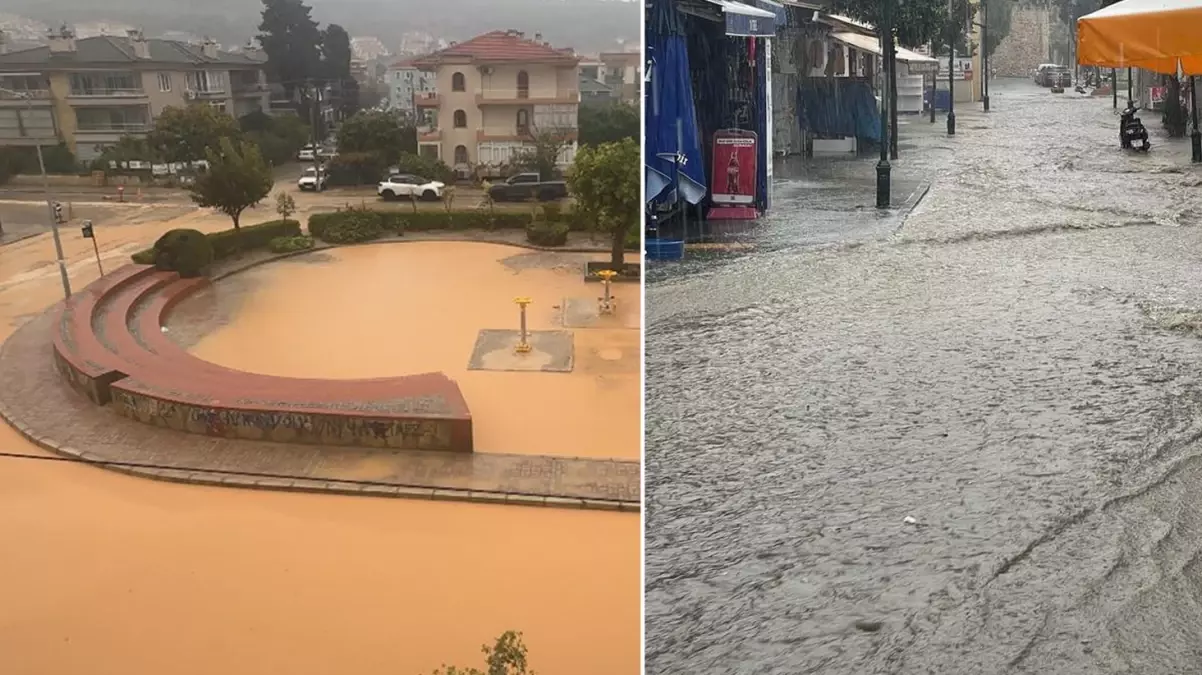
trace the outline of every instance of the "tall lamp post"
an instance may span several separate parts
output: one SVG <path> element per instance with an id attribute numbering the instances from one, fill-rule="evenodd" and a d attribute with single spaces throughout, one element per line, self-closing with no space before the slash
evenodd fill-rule
<path id="1" fill-rule="evenodd" d="M 1202 130 L 1199 129 L 1198 104 L 1198 100 L 1196 91 L 1197 79 L 1194 75 L 1189 76 L 1191 109 L 1191 117 L 1193 128 L 1191 136 L 1192 158 L 1192 162 L 1197 163 L 1202 163 Z"/>
<path id="2" fill-rule="evenodd" d="M 956 129 L 954 106 L 954 82 L 955 60 L 955 40 L 958 36 L 958 31 L 955 30 L 955 13 L 954 0 L 949 0 L 949 14 L 947 31 L 949 52 L 949 70 L 948 74 L 949 94 L 947 125 L 947 132 L 949 136 L 955 135 Z"/>
<path id="3" fill-rule="evenodd" d="M 65 299 L 71 298 L 71 289 L 54 204 L 51 194 L 41 144 L 41 139 L 34 139 L 37 156 L 42 179 L 43 192 L 45 197 L 58 266 Z M 6 89 L 0 89 L 0 93 L 9 94 L 26 101 L 27 108 L 32 114 L 33 106 L 33 97 L 31 93 Z"/>
<path id="4" fill-rule="evenodd" d="M 878 163 L 876 169 L 877 176 L 876 207 L 882 209 L 890 208 L 891 196 L 889 152 L 890 148 L 889 131 L 889 106 L 891 90 L 889 84 L 891 80 L 890 65 L 888 56 L 891 52 L 892 34 L 892 0 L 882 0 L 882 20 L 879 28 L 882 60 L 884 67 L 882 86 L 880 123 L 880 150 Z"/>
<path id="5" fill-rule="evenodd" d="M 990 112 L 990 100 L 988 91 L 990 71 L 988 63 L 989 48 L 988 39 L 988 4 L 987 0 L 981 0 L 982 21 L 976 25 L 981 28 L 982 34 L 980 49 L 981 53 L 982 100 L 984 112 Z"/>

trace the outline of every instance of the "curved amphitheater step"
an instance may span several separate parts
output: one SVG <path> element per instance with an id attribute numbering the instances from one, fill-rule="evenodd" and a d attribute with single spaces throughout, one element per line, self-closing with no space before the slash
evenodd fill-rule
<path id="1" fill-rule="evenodd" d="M 177 274 L 157 271 L 151 266 L 130 265 L 117 270 L 78 293 L 63 308 L 54 335 L 55 362 L 69 383 L 98 405 L 111 405 L 117 413 L 145 423 L 197 434 L 255 440 L 431 450 L 472 451 L 471 417 L 458 386 L 441 372 L 398 377 L 337 381 L 269 376 L 230 369 L 198 359 L 163 335 L 159 327 L 176 302 L 205 285 L 204 280 L 180 279 Z"/>

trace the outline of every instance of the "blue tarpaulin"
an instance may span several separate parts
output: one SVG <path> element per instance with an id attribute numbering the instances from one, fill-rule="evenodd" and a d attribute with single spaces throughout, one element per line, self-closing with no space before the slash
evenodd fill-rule
<path id="1" fill-rule="evenodd" d="M 692 204 L 698 204 L 707 194 L 704 163 L 701 149 L 686 45 L 679 17 L 671 0 L 653 0 L 647 31 L 648 55 L 651 62 L 651 73 L 646 88 L 645 114 L 646 200 L 669 198 L 675 172 L 679 171 L 680 197 Z"/>
<path id="2" fill-rule="evenodd" d="M 801 128 L 817 134 L 832 136 L 854 137 L 878 143 L 880 139 L 880 119 L 877 100 L 868 82 L 843 78 L 830 78 L 819 83 L 804 80 L 798 90 L 798 115 Z"/>

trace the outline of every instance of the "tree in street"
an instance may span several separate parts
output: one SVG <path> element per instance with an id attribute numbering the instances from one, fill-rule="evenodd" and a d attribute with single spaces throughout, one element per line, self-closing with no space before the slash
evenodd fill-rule
<path id="1" fill-rule="evenodd" d="M 272 80 L 283 86 L 288 97 L 292 97 L 293 93 L 306 82 L 321 76 L 322 61 L 321 54 L 322 33 L 310 15 L 312 9 L 300 0 L 263 0 L 263 7 L 257 39 L 267 57 L 267 70 Z"/>
<path id="2" fill-rule="evenodd" d="M 519 632 L 507 631 L 498 637 L 492 646 L 484 645 L 481 649 L 485 656 L 486 670 L 448 666 L 435 670 L 432 675 L 534 675 L 534 671 L 529 669 L 527 656 L 528 651 Z"/>
<path id="3" fill-rule="evenodd" d="M 322 77 L 333 86 L 344 116 L 351 116 L 358 110 L 359 98 L 358 84 L 351 75 L 350 67 L 352 58 L 350 38 L 347 32 L 338 24 L 329 24 L 322 34 Z"/>
<path id="4" fill-rule="evenodd" d="M 386 112 L 365 110 L 357 113 L 342 123 L 338 130 L 338 152 L 378 154 L 385 163 L 395 162 L 402 153 L 417 153 L 416 128 L 404 126 L 396 115 Z"/>
<path id="5" fill-rule="evenodd" d="M 192 200 L 202 207 L 213 208 L 231 217 L 235 230 L 239 229 L 241 214 L 248 208 L 257 204 L 269 194 L 273 185 L 273 178 L 256 145 L 249 142 L 236 143 L 229 138 L 222 138 L 218 147 L 209 149 L 207 153 L 208 168 L 197 176 L 190 189 Z"/>
<path id="6" fill-rule="evenodd" d="M 524 150 L 516 155 L 511 162 L 514 167 L 538 173 L 542 181 L 550 180 L 557 174 L 560 154 L 572 143 L 571 133 L 569 130 L 554 128 L 545 129 L 531 128 Z"/>
<path id="7" fill-rule="evenodd" d="M 218 147 L 224 139 L 235 141 L 241 140 L 241 131 L 236 121 L 230 116 L 207 105 L 189 105 L 182 107 L 166 107 L 156 119 L 154 128 L 147 136 L 147 145 L 157 160 L 168 162 L 190 162 L 205 158 L 208 149 Z"/>
<path id="8" fill-rule="evenodd" d="M 641 123 L 638 109 L 632 105 L 616 101 L 598 105 L 581 105 L 579 109 L 578 122 L 580 133 L 580 144 L 591 145 L 619 141 L 625 138 L 639 138 L 641 131 Z"/>
<path id="9" fill-rule="evenodd" d="M 568 177 L 568 185 L 579 209 L 595 220 L 600 229 L 612 234 L 611 264 L 616 272 L 623 268 L 625 240 L 629 228 L 640 222 L 641 211 L 640 198 L 641 169 L 639 144 L 629 137 L 618 142 L 582 147 L 577 154 L 574 165 Z"/>

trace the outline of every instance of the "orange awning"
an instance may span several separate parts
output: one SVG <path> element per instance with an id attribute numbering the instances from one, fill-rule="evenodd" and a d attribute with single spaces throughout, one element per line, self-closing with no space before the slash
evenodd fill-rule
<path id="1" fill-rule="evenodd" d="M 1078 43 L 1078 64 L 1115 68 L 1140 68 L 1166 74 L 1178 73 L 1178 62 L 1186 75 L 1202 75 L 1202 0 L 1125 0 L 1082 17 L 1077 21 Z"/>

